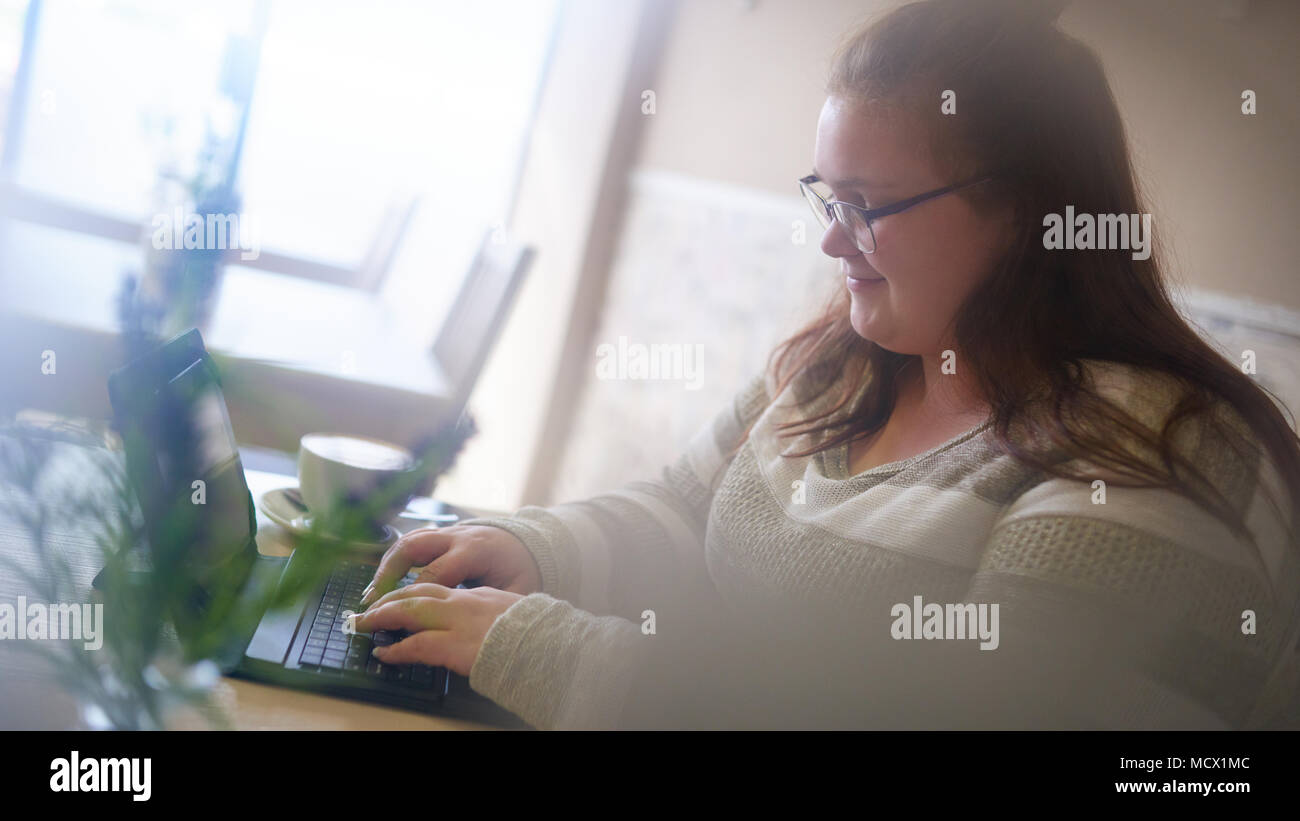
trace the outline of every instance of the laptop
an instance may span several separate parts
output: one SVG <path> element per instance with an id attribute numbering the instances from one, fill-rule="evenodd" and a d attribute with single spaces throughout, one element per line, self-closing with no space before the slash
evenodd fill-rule
<path id="1" fill-rule="evenodd" d="M 177 500 L 186 501 L 197 517 L 178 559 L 173 555 L 166 561 L 184 561 L 193 589 L 178 591 L 173 614 L 180 637 L 201 617 L 247 614 L 275 585 L 295 585 L 301 591 L 290 607 L 255 613 L 241 621 L 252 631 L 239 631 L 214 653 L 223 673 L 272 684 L 508 727 L 527 727 L 517 717 L 470 689 L 467 679 L 439 667 L 384 665 L 372 656 L 373 647 L 401 640 L 405 634 L 382 631 L 371 634 L 345 635 L 342 628 L 346 610 L 359 610 L 360 593 L 376 572 L 377 556 L 350 552 L 328 569 L 328 577 L 309 587 L 301 583 L 308 560 L 300 550 L 287 559 L 259 554 L 256 542 L 256 513 L 222 392 L 219 373 L 197 330 L 192 328 L 109 375 L 109 392 L 118 429 L 127 444 L 127 475 L 140 503 L 146 534 L 153 545 L 168 537 L 164 528 L 176 525 Z M 194 476 L 203 479 L 203 505 L 193 504 Z M 412 581 L 412 572 L 400 584 Z"/>

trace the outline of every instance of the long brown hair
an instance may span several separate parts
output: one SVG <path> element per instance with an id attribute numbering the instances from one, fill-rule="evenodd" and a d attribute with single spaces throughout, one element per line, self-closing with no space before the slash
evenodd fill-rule
<path id="1" fill-rule="evenodd" d="M 1118 473 L 1120 486 L 1173 488 L 1204 507 L 1253 544 L 1242 513 L 1174 447 L 1180 425 L 1203 417 L 1248 465 L 1259 465 L 1261 449 L 1272 457 L 1289 491 L 1290 510 L 1300 510 L 1300 439 L 1263 389 L 1203 340 L 1174 307 L 1165 286 L 1156 242 L 1148 259 L 1134 259 L 1130 250 L 1046 250 L 1042 242 L 1043 217 L 1073 204 L 1078 214 L 1140 214 L 1145 212 L 1129 157 L 1123 123 L 1102 67 L 1090 48 L 1055 28 L 1053 3 L 922 1 L 900 7 L 847 39 L 835 55 L 827 94 L 910 116 L 929 131 L 932 156 L 954 181 L 994 173 L 997 181 L 957 192 L 975 207 L 1009 206 L 1016 216 L 1014 240 L 959 310 L 952 328 L 961 363 L 991 406 L 995 443 L 1024 462 L 1059 477 L 1091 479 L 1066 466 L 1072 456 Z M 769 362 L 779 391 L 794 382 L 798 395 L 830 397 L 824 412 L 780 425 L 784 436 L 815 433 L 813 446 L 788 456 L 807 456 L 868 435 L 883 427 L 894 407 L 899 373 L 918 357 L 892 352 L 860 337 L 849 324 L 848 294 L 840 287 L 818 317 L 775 349 Z M 1158 434 L 1093 389 L 1084 377 L 1086 359 L 1126 364 L 1169 376 L 1184 392 Z M 939 113 L 943 91 L 956 92 L 957 115 Z M 1240 421 L 1217 418 L 1224 399 L 1240 414 Z M 1136 452 L 1118 443 L 1137 442 Z"/>

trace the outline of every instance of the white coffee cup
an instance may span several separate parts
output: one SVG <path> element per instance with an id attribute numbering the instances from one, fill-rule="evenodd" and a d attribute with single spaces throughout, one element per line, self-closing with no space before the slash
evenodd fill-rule
<path id="1" fill-rule="evenodd" d="M 418 462 L 407 448 L 378 439 L 333 433 L 310 433 L 301 437 L 298 458 L 299 491 L 312 516 L 325 515 L 340 505 L 356 509 L 372 506 L 364 523 L 373 528 L 380 527 L 402 512 L 414 495 Z M 394 485 L 409 488 L 410 492 L 392 493 L 381 500 L 379 490 Z"/>

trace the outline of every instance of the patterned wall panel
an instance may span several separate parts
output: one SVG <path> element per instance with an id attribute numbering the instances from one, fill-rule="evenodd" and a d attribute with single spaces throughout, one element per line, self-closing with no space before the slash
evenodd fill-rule
<path id="1" fill-rule="evenodd" d="M 821 233 L 792 179 L 789 198 L 671 175 L 645 171 L 632 179 L 629 203 L 613 265 L 606 302 L 587 366 L 588 377 L 552 497 L 554 501 L 581 498 L 634 479 L 653 477 L 682 451 L 690 437 L 728 403 L 748 374 L 757 373 L 774 345 L 807 318 L 838 284 L 835 265 L 818 249 Z M 686 380 L 598 379 L 598 345 L 618 346 L 622 336 L 628 344 L 668 344 L 702 352 L 696 389 L 688 388 Z M 803 245 L 796 242 L 796 221 L 807 231 Z"/>

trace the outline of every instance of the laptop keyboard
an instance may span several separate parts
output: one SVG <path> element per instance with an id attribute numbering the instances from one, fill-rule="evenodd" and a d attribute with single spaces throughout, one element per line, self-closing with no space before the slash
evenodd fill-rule
<path id="1" fill-rule="evenodd" d="M 385 665 L 371 654 L 373 647 L 395 643 L 408 635 L 403 631 L 379 631 L 348 636 L 342 630 L 347 611 L 358 612 L 362 592 L 373 577 L 376 566 L 357 562 L 342 562 L 332 571 L 299 660 L 304 668 L 325 674 L 342 675 L 365 680 L 382 681 L 421 690 L 444 691 L 446 684 L 445 670 L 424 665 Z M 399 587 L 412 583 L 417 575 L 413 569 L 397 583 Z"/>

